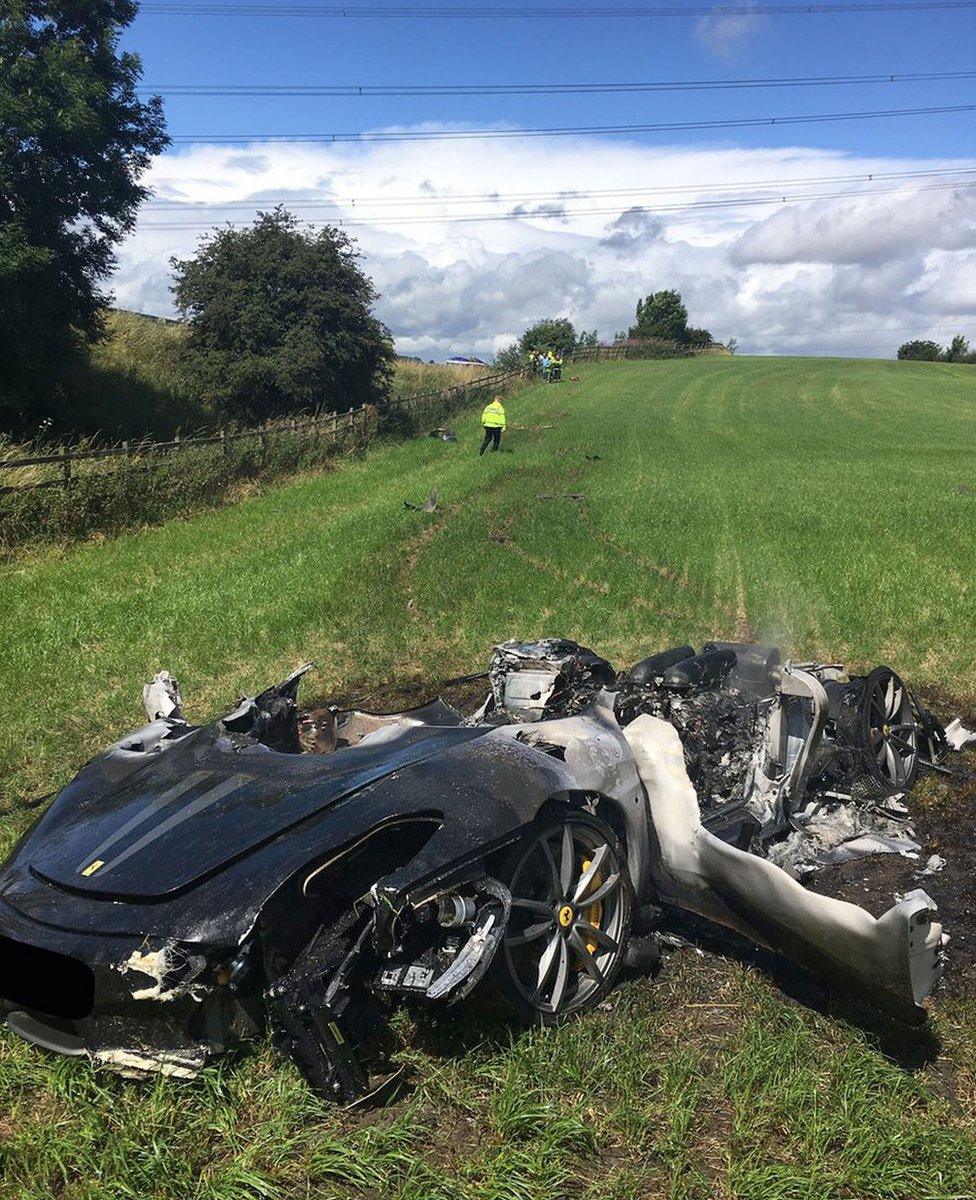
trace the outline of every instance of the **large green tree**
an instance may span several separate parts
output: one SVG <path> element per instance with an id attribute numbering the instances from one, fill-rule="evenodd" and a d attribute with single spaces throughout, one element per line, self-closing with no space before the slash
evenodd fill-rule
<path id="1" fill-rule="evenodd" d="M 570 320 L 566 318 L 553 318 L 538 321 L 525 330 L 519 341 L 519 348 L 523 356 L 534 349 L 545 350 L 555 350 L 569 354 L 576 346 L 576 332 Z"/>
<path id="2" fill-rule="evenodd" d="M 119 50 L 119 32 L 133 20 L 137 5 L 130 0 L 0 0 L 0 423 L 8 429 L 29 430 L 38 418 L 56 412 L 65 375 L 80 347 L 100 334 L 106 296 L 98 289 L 114 267 L 113 248 L 134 223 L 137 208 L 148 192 L 138 181 L 153 156 L 167 145 L 160 99 L 139 100 L 135 89 L 142 70 L 138 56 Z"/>
<path id="3" fill-rule="evenodd" d="M 382 399 L 388 391 L 394 355 L 389 332 L 371 311 L 378 295 L 359 266 L 354 245 L 343 231 L 327 226 L 315 232 L 281 207 L 260 215 L 248 229 L 221 228 L 206 237 L 195 257 L 174 261 L 176 302 L 189 327 L 184 363 L 203 395 L 226 415 L 252 421 L 317 407 L 348 408 Z"/>
<path id="4" fill-rule="evenodd" d="M 688 312 L 677 290 L 669 289 L 653 293 L 637 302 L 635 324 L 629 328 L 629 338 L 658 338 L 676 341 L 684 341 L 687 331 Z"/>

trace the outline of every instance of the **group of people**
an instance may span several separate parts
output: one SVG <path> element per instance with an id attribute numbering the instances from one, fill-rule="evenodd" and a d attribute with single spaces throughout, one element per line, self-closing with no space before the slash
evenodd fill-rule
<path id="1" fill-rule="evenodd" d="M 562 380 L 563 357 L 559 351 L 549 350 L 532 350 L 528 357 L 528 364 L 530 371 L 534 374 L 539 374 L 548 382 L 557 382 Z"/>

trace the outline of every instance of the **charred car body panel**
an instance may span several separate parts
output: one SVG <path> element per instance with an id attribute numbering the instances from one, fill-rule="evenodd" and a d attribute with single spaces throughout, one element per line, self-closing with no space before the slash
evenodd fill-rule
<path id="1" fill-rule="evenodd" d="M 181 719 L 176 682 L 163 672 L 144 693 L 151 722 L 89 763 L 56 799 L 0 872 L 0 994 L 12 1029 L 41 1045 L 136 1074 L 151 1070 L 188 1076 L 232 1041 L 261 1029 L 269 1014 L 280 1043 L 319 1091 L 336 1097 L 359 1095 L 369 1086 L 360 1051 L 396 1001 L 454 1002 L 493 970 L 523 1008 L 546 1019 L 591 1006 L 610 986 L 627 950 L 633 908 L 659 898 L 702 912 L 786 953 L 801 947 L 800 960 L 869 991 L 874 973 L 879 1001 L 912 1012 L 937 979 L 943 935 L 922 892 L 885 923 L 802 900 L 808 893 L 765 858 L 769 847 L 801 832 L 803 813 L 853 772 L 857 739 L 843 724 L 853 701 L 868 712 L 868 753 L 872 751 L 873 691 L 834 667 L 784 665 L 774 648 L 709 644 L 699 656 L 686 646 L 645 660 L 618 678 L 606 660 L 568 641 L 551 640 L 495 648 L 485 705 L 468 719 L 441 701 L 404 714 L 331 711 L 318 753 L 300 753 L 296 691 L 303 669 L 211 725 L 195 729 Z M 716 753 L 704 727 L 719 709 L 741 734 L 735 753 Z M 932 750 L 919 712 L 905 781 Z"/>

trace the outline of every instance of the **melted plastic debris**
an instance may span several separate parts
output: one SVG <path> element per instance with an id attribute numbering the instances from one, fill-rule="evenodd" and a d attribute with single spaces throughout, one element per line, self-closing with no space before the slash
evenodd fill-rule
<path id="1" fill-rule="evenodd" d="M 117 967 L 123 974 L 136 973 L 152 981 L 148 986 L 136 987 L 131 993 L 134 1000 L 172 1001 L 188 995 L 195 1000 L 202 999 L 208 990 L 207 986 L 196 981 L 207 965 L 204 956 L 188 954 L 173 941 L 156 950 L 148 951 L 134 950 L 126 961 Z"/>
<path id="2" fill-rule="evenodd" d="M 156 721 L 162 719 L 180 719 L 182 699 L 178 680 L 166 670 L 160 670 L 143 689 L 143 702 L 149 721 Z"/>
<path id="3" fill-rule="evenodd" d="M 127 1078 L 144 1079 L 157 1075 L 187 1080 L 195 1078 L 205 1064 L 206 1058 L 202 1051 L 188 1050 L 99 1049 L 91 1052 L 90 1056 L 94 1065 L 106 1067 Z"/>

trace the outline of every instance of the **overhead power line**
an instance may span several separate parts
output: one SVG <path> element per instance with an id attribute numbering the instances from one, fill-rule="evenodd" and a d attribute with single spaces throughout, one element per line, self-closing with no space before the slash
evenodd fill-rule
<path id="1" fill-rule="evenodd" d="M 859 75 L 777 77 L 765 78 L 631 82 L 528 84 L 373 85 L 177 84 L 140 85 L 138 92 L 170 96 L 219 97 L 239 96 L 272 97 L 411 97 L 527 95 L 535 96 L 577 94 L 613 94 L 688 91 L 707 91 L 874 84 L 891 84 L 976 79 L 976 70 L 965 71 L 863 74 Z"/>
<path id="2" fill-rule="evenodd" d="M 701 130 L 735 129 L 925 115 L 942 115 L 976 111 L 976 104 L 960 104 L 897 109 L 770 117 L 740 118 L 735 119 L 590 126 L 509 129 L 449 130 L 429 131 L 415 130 L 367 132 L 272 134 L 214 134 L 174 135 L 171 140 L 175 144 L 295 143 L 359 143 L 519 139 L 526 138 L 632 134 L 650 132 L 687 132 Z"/>
<path id="3" fill-rule="evenodd" d="M 377 217 L 333 218 L 308 223 L 357 227 L 381 224 L 410 225 L 552 219 L 563 220 L 572 217 L 621 216 L 620 206 L 601 208 L 569 209 L 555 202 L 549 209 L 522 211 L 518 209 L 500 214 L 430 214 L 419 216 L 398 216 L 394 214 L 383 214 Z M 839 192 L 759 197 L 741 197 L 732 199 L 640 207 L 648 215 L 683 213 L 693 217 L 712 210 L 730 208 L 746 208 L 821 200 L 832 200 L 855 197 L 871 197 L 903 192 L 902 187 Z M 141 229 L 174 230 L 208 229 L 213 227 L 213 222 L 141 222 Z M 909 194 L 913 196 L 923 192 L 929 192 L 976 188 L 976 182 L 957 181 L 916 188 Z M 232 221 L 225 224 L 232 226 L 241 223 Z"/>
<path id="4" fill-rule="evenodd" d="M 890 172 L 864 172 L 842 175 L 803 176 L 772 179 L 600 189 L 568 189 L 540 192 L 521 192 L 461 193 L 444 196 L 433 194 L 389 196 L 339 196 L 304 199 L 286 197 L 242 201 L 206 202 L 159 200 L 149 201 L 143 211 L 176 211 L 184 213 L 212 210 L 226 211 L 239 210 L 253 211 L 281 204 L 291 209 L 312 209 L 369 205 L 375 207 L 482 203 L 486 204 L 551 201 L 574 201 L 591 198 L 639 198 L 653 195 L 696 194 L 719 194 L 733 190 L 794 187 L 801 185 L 825 185 L 846 183 L 955 177 L 976 174 L 975 165 L 966 167 Z"/>
<path id="5" fill-rule="evenodd" d="M 402 20 L 419 19 L 501 20 L 506 19 L 588 19 L 687 18 L 741 16 L 803 16 L 970 10 L 976 8 L 976 0 L 909 0 L 867 3 L 853 2 L 775 4 L 771 3 L 702 5 L 561 6 L 527 5 L 495 6 L 420 6 L 283 4 L 227 2 L 219 3 L 208 0 L 143 0 L 140 13 L 175 16 L 246 16 L 278 18 L 287 17 Z"/>

